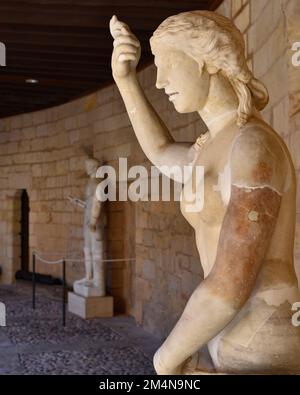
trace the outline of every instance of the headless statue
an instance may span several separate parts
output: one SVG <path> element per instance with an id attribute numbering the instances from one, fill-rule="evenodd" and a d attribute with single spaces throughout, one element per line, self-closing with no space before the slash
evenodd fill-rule
<path id="1" fill-rule="evenodd" d="M 96 177 L 96 172 L 99 166 L 99 162 L 92 158 L 88 158 L 85 162 L 86 173 L 89 177 L 86 187 L 85 194 L 85 202 L 77 198 L 69 198 L 72 202 L 84 208 L 84 251 L 85 277 L 82 279 L 74 282 L 74 292 L 86 296 L 105 296 L 106 292 L 105 281 L 105 266 L 103 261 L 104 257 L 104 237 L 105 215 L 103 211 L 103 203 L 97 199 L 96 192 L 98 184 Z"/>
<path id="2" fill-rule="evenodd" d="M 205 278 L 194 291 L 176 325 L 154 356 L 154 365 L 158 374 L 204 374 L 211 371 L 221 373 L 267 373 L 300 372 L 300 330 L 292 325 L 292 304 L 300 300 L 300 296 L 293 261 L 296 183 L 294 167 L 288 149 L 279 135 L 263 121 L 259 113 L 268 103 L 268 94 L 264 85 L 253 76 L 246 63 L 243 36 L 230 20 L 216 13 L 207 11 L 193 11 L 167 18 L 154 33 L 150 42 L 157 69 L 156 87 L 164 90 L 179 113 L 197 112 L 207 125 L 207 135 L 193 143 L 177 143 L 146 97 L 137 79 L 136 69 L 141 53 L 140 43 L 126 24 L 113 17 L 109 23 L 114 42 L 112 61 L 113 76 L 121 94 L 138 140 L 146 156 L 157 166 L 204 166 L 204 178 L 197 179 L 195 170 L 184 184 L 181 202 L 181 212 L 195 231 L 196 242 Z M 184 193 L 191 183 L 196 186 L 204 182 L 204 206 L 197 212 L 190 212 Z M 201 352 L 207 345 L 213 364 L 210 370 L 202 361 Z"/>

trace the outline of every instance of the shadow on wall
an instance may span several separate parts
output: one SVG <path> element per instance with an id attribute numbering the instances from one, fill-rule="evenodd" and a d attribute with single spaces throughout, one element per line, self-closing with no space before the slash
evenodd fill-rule
<path id="1" fill-rule="evenodd" d="M 5 231 L 2 240 L 3 255 L 1 265 L 1 273 L 0 281 L 7 284 L 14 283 L 16 272 L 23 270 L 29 271 L 29 197 L 27 191 L 24 189 L 18 189 L 16 190 L 11 190 L 6 193 L 4 201 L 4 210 L 2 215 L 3 227 Z"/>
<path id="2" fill-rule="evenodd" d="M 13 199 L 12 210 L 11 232 L 12 240 L 12 244 L 11 248 L 12 252 L 11 260 L 12 276 L 12 281 L 14 281 L 16 272 L 20 270 L 24 270 L 29 271 L 29 197 L 27 192 L 24 188 L 23 190 L 17 190 L 14 195 Z"/>
<path id="3" fill-rule="evenodd" d="M 107 210 L 106 245 L 107 250 L 105 256 L 109 259 L 127 259 L 135 256 L 135 235 L 133 231 L 135 224 L 134 207 L 131 201 L 127 201 L 121 202 L 111 202 L 106 206 Z M 132 314 L 132 278 L 134 262 L 129 260 L 123 261 L 116 261 L 108 262 L 106 266 L 107 284 L 108 291 L 114 298 L 115 313 L 121 314 L 125 313 Z"/>
<path id="4" fill-rule="evenodd" d="M 15 275 L 16 271 L 21 269 L 21 202 L 22 198 L 23 190 L 14 190 L 11 195 L 7 195 L 7 205 L 6 203 L 7 212 L 5 217 L 6 219 L 6 233 L 4 243 L 4 247 L 6 251 L 5 257 L 5 261 L 3 265 L 3 277 L 2 281 L 6 283 L 12 283 L 15 279 Z"/>

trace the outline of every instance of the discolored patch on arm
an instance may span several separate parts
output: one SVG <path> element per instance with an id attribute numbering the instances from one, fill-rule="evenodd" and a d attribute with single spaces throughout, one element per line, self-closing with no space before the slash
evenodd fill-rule
<path id="1" fill-rule="evenodd" d="M 272 235 L 275 225 L 280 206 L 281 196 L 273 190 L 267 187 L 255 189 L 250 191 L 245 188 L 240 188 L 232 185 L 231 198 L 222 225 L 215 264 L 211 272 L 205 281 L 210 290 L 224 300 L 226 300 L 238 308 L 244 304 L 251 292 L 253 288 Z"/>
<path id="2" fill-rule="evenodd" d="M 277 138 L 265 132 L 259 127 L 251 127 L 239 135 L 234 143 L 230 160 L 231 182 L 230 198 L 220 234 L 215 264 L 210 274 L 207 278 L 207 283 L 211 290 L 238 308 L 246 301 L 252 291 L 274 231 L 281 202 L 281 197 L 285 190 L 288 171 L 286 156 Z"/>
<path id="3" fill-rule="evenodd" d="M 257 165 L 253 168 L 252 173 L 252 177 L 255 183 L 267 183 L 271 182 L 273 173 L 271 165 L 267 163 L 268 162 L 261 160 L 263 161 L 259 161 Z"/>

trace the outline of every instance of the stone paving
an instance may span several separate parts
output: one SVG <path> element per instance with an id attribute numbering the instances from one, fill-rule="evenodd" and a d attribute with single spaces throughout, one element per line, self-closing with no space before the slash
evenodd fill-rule
<path id="1" fill-rule="evenodd" d="M 54 374 L 58 375 L 73 374 L 125 374 L 155 374 L 152 365 L 152 357 L 160 342 L 135 324 L 133 318 L 125 316 L 84 320 L 67 312 L 66 326 L 62 327 L 61 310 L 60 287 L 37 285 L 36 310 L 31 309 L 31 290 L 30 283 L 19 282 L 15 285 L 9 286 L 0 285 L 0 300 L 6 304 L 7 314 L 7 327 L 0 327 L 0 374 Z"/>

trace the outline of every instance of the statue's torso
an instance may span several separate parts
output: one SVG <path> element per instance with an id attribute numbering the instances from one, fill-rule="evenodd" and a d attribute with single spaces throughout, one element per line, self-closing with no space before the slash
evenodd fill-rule
<path id="1" fill-rule="evenodd" d="M 84 220 L 85 225 L 88 225 L 90 221 L 91 217 L 93 201 L 95 194 L 97 186 L 97 180 L 92 178 L 90 178 L 87 183 L 86 185 L 85 194 L 85 201 L 86 205 L 85 212 L 85 222 Z"/>
<path id="2" fill-rule="evenodd" d="M 256 368 L 262 371 L 264 365 L 267 352 L 264 342 L 269 351 L 272 341 L 277 341 L 276 352 L 280 354 L 280 349 L 286 356 L 286 348 L 294 348 L 293 354 L 300 351 L 300 330 L 292 326 L 291 319 L 293 313 L 291 309 L 291 303 L 300 300 L 293 263 L 293 256 L 295 217 L 295 181 L 293 175 L 294 169 L 288 152 L 286 158 L 286 164 L 289 170 L 286 179 L 287 184 L 282 197 L 279 214 L 273 235 L 254 289 L 248 301 L 240 313 L 225 330 L 210 343 L 210 350 L 216 365 L 226 370 L 234 369 L 235 365 L 238 370 Z M 220 233 L 224 216 L 229 202 L 231 182 L 229 162 L 232 147 L 236 138 L 240 133 L 237 127 L 224 132 L 202 150 L 201 159 L 194 163 L 204 165 L 204 206 L 200 213 L 186 212 L 187 202 L 183 200 L 181 204 L 182 213 L 195 230 L 196 242 L 204 272 L 205 277 L 210 273 L 215 261 Z M 277 339 L 270 340 L 268 332 L 260 332 L 264 325 L 270 331 L 274 330 L 277 335 Z M 282 144 L 283 150 L 287 151 L 284 143 L 274 135 L 274 144 Z M 297 362 L 300 369 L 300 357 L 296 357 Z M 287 333 L 292 333 L 288 341 L 286 337 Z M 270 129 L 265 133 L 276 133 Z"/>
<path id="3" fill-rule="evenodd" d="M 93 204 L 96 194 L 96 192 L 99 182 L 96 178 L 90 178 L 87 183 L 86 185 L 85 194 L 85 201 L 86 205 L 84 215 L 84 225 L 88 230 L 88 227 L 92 218 L 92 212 Z M 97 233 L 102 232 L 103 227 L 106 225 L 106 218 L 104 210 L 101 210 L 100 215 L 97 222 Z"/>

